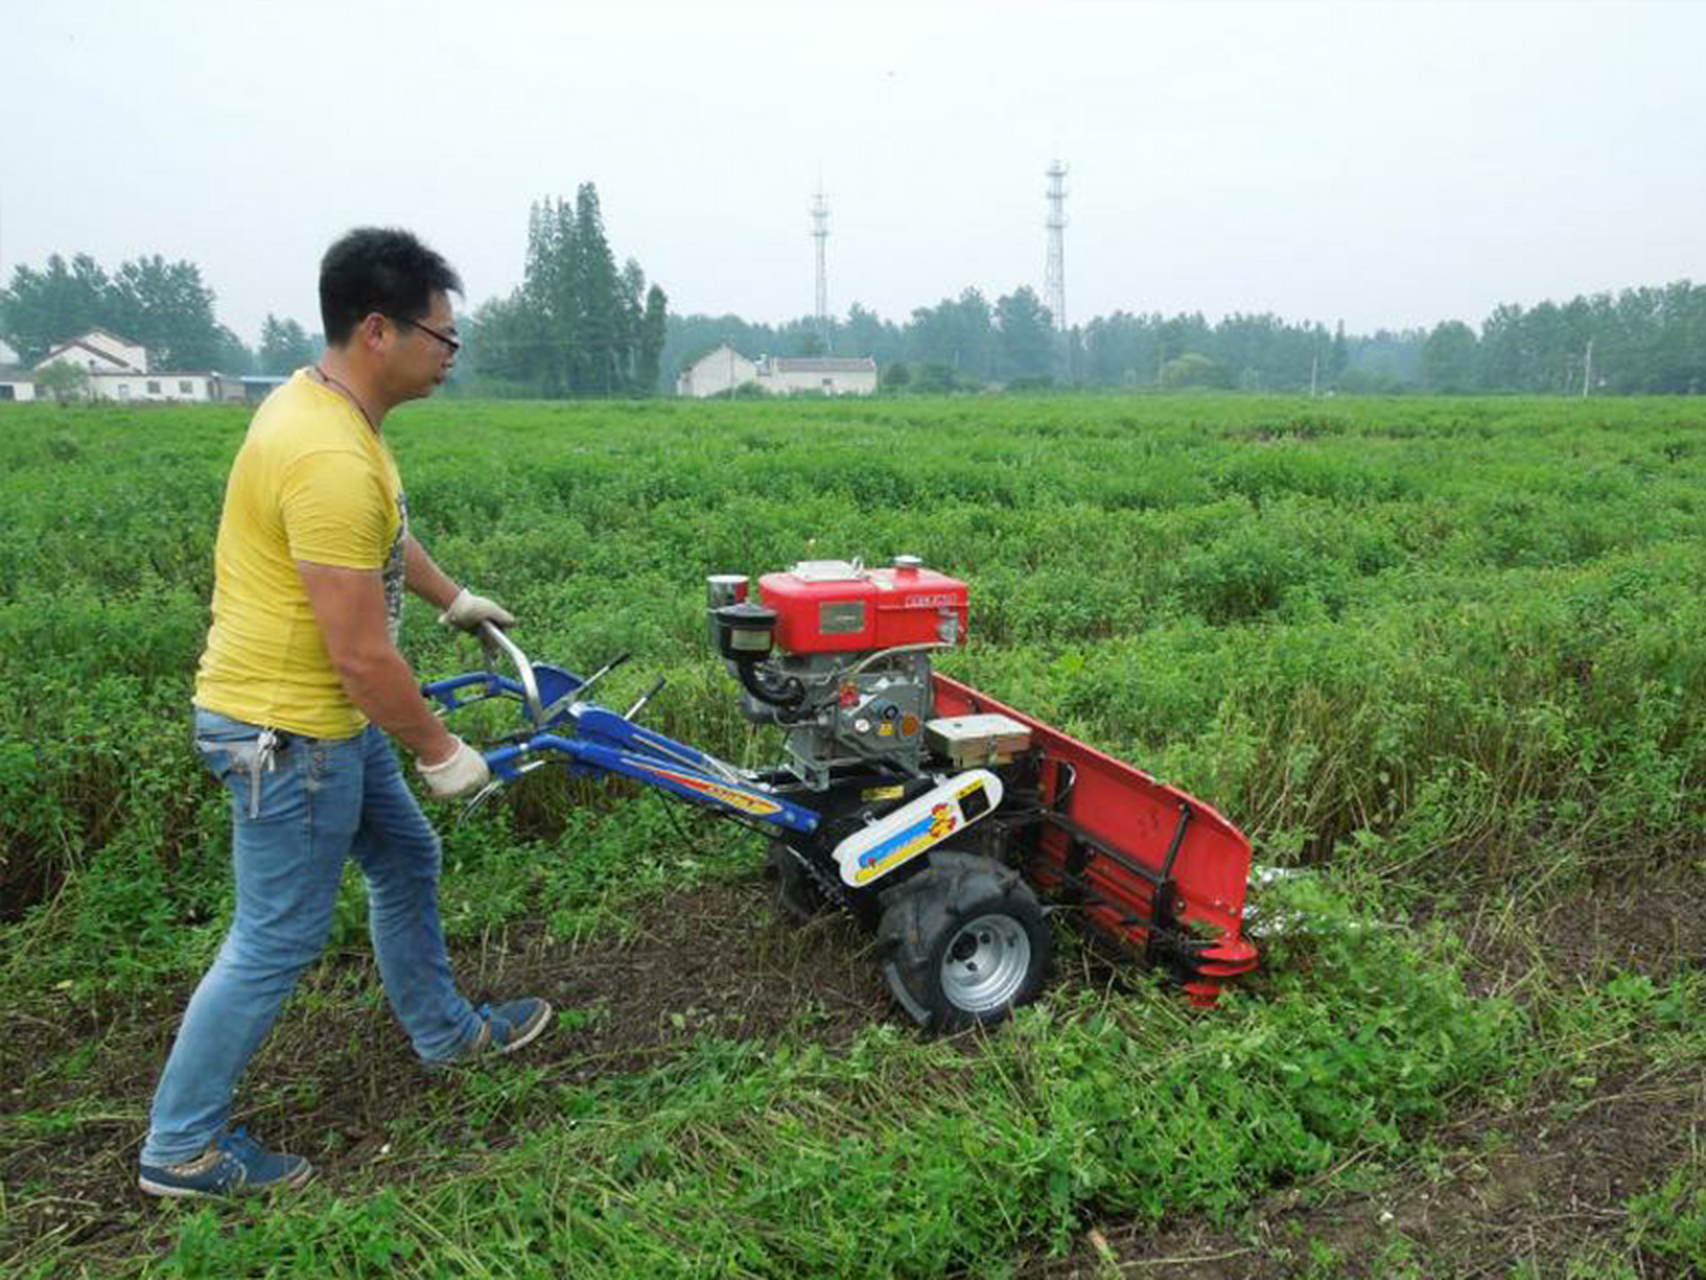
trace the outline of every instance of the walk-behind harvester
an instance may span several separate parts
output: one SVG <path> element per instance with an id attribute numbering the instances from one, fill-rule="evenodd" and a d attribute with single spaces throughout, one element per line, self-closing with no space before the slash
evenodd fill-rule
<path id="1" fill-rule="evenodd" d="M 1141 957 L 1179 980 L 1195 1004 L 1211 1004 L 1225 979 L 1252 969 L 1258 953 L 1240 932 L 1251 857 L 1249 841 L 1213 808 L 933 670 L 930 655 L 966 639 L 969 594 L 965 584 L 900 556 L 891 567 L 866 569 L 856 562 L 810 561 L 761 577 L 756 601 L 743 575 L 708 578 L 709 638 L 743 691 L 739 709 L 747 720 L 783 731 L 784 759 L 766 770 L 741 769 L 640 725 L 636 719 L 663 679 L 623 715 L 589 701 L 589 692 L 624 656 L 583 679 L 561 667 L 532 663 L 507 635 L 487 626 L 486 651 L 506 655 L 514 675 L 488 670 L 427 683 L 422 690 L 445 714 L 487 698 L 519 701 L 524 727 L 485 751 L 494 779 L 475 803 L 554 760 L 579 776 L 621 774 L 763 832 L 778 906 L 797 920 L 839 907 L 876 934 L 878 963 L 895 999 L 921 1024 L 942 1030 L 997 1021 L 1042 990 L 1053 962 L 1048 914 L 1061 911 L 1083 922 L 1091 937 Z"/>

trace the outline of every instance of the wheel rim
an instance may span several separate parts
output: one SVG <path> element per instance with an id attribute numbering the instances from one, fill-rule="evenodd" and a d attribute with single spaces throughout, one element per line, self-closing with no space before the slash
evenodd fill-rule
<path id="1" fill-rule="evenodd" d="M 987 1012 L 1010 1004 L 1024 982 L 1031 960 L 1030 939 L 1021 923 L 1006 914 L 986 914 L 967 923 L 951 938 L 943 955 L 940 972 L 941 987 L 951 1004 L 970 1014 Z"/>

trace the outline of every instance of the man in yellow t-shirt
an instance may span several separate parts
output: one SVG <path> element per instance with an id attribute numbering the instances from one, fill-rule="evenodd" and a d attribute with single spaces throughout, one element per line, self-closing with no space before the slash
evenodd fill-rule
<path id="1" fill-rule="evenodd" d="M 542 1033 L 552 1011 L 537 997 L 474 1009 L 455 987 L 438 918 L 439 843 L 405 782 L 386 733 L 404 744 L 431 795 L 447 799 L 476 791 L 490 779 L 485 760 L 436 719 L 396 642 L 405 588 L 441 609 L 440 621 L 465 629 L 514 623 L 507 610 L 453 582 L 411 534 L 400 474 L 380 431 L 389 409 L 441 386 L 460 346 L 449 295 L 462 287 L 446 260 L 404 231 L 360 228 L 332 245 L 321 265 L 320 298 L 327 348 L 317 365 L 299 371 L 260 406 L 232 466 L 216 546 L 212 623 L 196 680 L 196 745 L 204 764 L 231 794 L 236 912 L 219 954 L 192 997 L 155 1093 L 138 1183 L 145 1192 L 177 1198 L 300 1185 L 312 1174 L 306 1158 L 270 1152 L 227 1122 L 236 1083 L 299 975 L 325 946 L 345 857 L 356 859 L 368 883 L 372 939 L 389 1002 L 423 1060 L 435 1064 L 520 1048 Z"/>

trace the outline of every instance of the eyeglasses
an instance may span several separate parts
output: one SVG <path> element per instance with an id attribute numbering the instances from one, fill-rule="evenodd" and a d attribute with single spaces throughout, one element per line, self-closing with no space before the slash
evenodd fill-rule
<path id="1" fill-rule="evenodd" d="M 399 318 L 394 322 L 418 329 L 426 333 L 445 346 L 453 356 L 459 351 L 461 344 L 459 340 L 417 320 L 405 318 Z"/>

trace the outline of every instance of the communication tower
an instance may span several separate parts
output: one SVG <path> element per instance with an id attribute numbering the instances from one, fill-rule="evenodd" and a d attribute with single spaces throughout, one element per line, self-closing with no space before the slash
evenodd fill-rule
<path id="1" fill-rule="evenodd" d="M 1064 179 L 1068 171 L 1066 166 L 1056 158 L 1045 172 L 1050 181 L 1047 196 L 1049 206 L 1048 227 L 1048 251 L 1044 291 L 1046 304 L 1050 309 L 1055 328 L 1062 333 L 1066 330 L 1064 261 L 1065 196 Z"/>
<path id="2" fill-rule="evenodd" d="M 826 259 L 826 241 L 829 233 L 827 224 L 829 211 L 824 193 L 820 184 L 811 208 L 813 227 L 811 234 L 815 241 L 816 267 L 816 287 L 815 314 L 817 331 L 825 353 L 829 352 L 829 322 Z"/>

